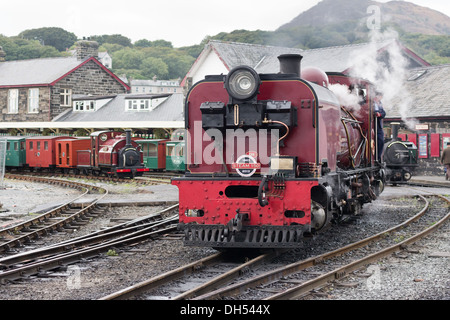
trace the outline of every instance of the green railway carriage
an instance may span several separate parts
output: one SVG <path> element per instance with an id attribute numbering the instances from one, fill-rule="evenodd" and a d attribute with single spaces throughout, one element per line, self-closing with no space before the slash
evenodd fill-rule
<path id="1" fill-rule="evenodd" d="M 13 168 L 20 168 L 26 166 L 26 158 L 25 141 L 25 137 L 8 136 L 0 137 L 6 140 L 6 151 L 5 166 Z"/>
<path id="2" fill-rule="evenodd" d="M 135 140 L 141 147 L 142 153 L 143 151 L 143 156 L 144 166 L 152 170 L 164 170 L 166 166 L 166 145 L 167 139 L 148 139 L 144 140 Z"/>
<path id="3" fill-rule="evenodd" d="M 184 139 L 179 141 L 170 141 L 166 142 L 166 171 L 180 171 L 184 172 L 186 168 L 185 165 L 185 155 L 184 151 L 185 143 Z"/>

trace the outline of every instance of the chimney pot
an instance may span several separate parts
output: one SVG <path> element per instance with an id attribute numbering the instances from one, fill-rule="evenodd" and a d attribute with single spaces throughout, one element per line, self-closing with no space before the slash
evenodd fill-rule
<path id="1" fill-rule="evenodd" d="M 304 56 L 302 56 L 298 54 L 285 54 L 278 56 L 278 57 L 280 64 L 280 72 L 283 74 L 294 74 L 300 77 L 300 64 L 303 57 Z"/>

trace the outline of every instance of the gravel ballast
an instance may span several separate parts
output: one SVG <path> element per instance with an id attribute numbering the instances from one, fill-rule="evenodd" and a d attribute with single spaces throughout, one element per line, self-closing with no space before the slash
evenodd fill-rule
<path id="1" fill-rule="evenodd" d="M 43 277 L 34 277 L 0 285 L 0 300 L 85 300 L 98 299 L 111 293 L 215 252 L 209 248 L 184 247 L 181 240 L 158 240 L 145 243 L 129 248 L 116 248 L 117 254 L 113 256 L 103 255 L 62 269 Z M 350 275 L 345 281 L 337 282 L 323 289 L 308 299 L 346 300 L 450 300 L 450 285 L 448 264 L 450 255 L 450 227 L 448 221 L 441 229 L 410 247 L 408 251 L 400 252 L 369 266 L 366 271 L 361 271 L 365 276 Z M 342 245 L 381 231 L 404 220 L 414 212 L 416 204 L 406 198 L 412 192 L 403 187 L 387 187 L 380 198 L 364 207 L 362 217 L 351 223 L 334 227 L 312 241 L 305 248 L 297 249 L 282 257 L 287 263 L 310 257 Z M 3 225 L 11 223 L 16 219 L 25 219 L 29 213 L 76 197 L 79 191 L 38 183 L 6 180 L 6 190 L 0 190 L 2 208 L 10 211 L 0 213 L 0 221 Z M 121 198 L 128 201 L 161 200 L 177 201 L 177 188 L 169 185 L 148 186 L 104 184 L 110 189 L 109 199 Z M 112 219 L 143 216 L 161 209 L 161 207 L 139 206 L 111 207 L 108 213 L 72 233 L 60 233 L 53 241 L 59 241 L 91 232 L 109 225 Z M 392 197 L 404 197 L 399 200 L 391 200 Z"/>

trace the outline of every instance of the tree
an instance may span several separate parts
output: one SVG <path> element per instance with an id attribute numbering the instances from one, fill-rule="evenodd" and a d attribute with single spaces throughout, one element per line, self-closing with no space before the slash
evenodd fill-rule
<path id="1" fill-rule="evenodd" d="M 147 57 L 142 61 L 141 68 L 142 72 L 141 73 L 146 79 L 150 79 L 156 76 L 161 79 L 166 79 L 168 76 L 168 67 L 167 65 L 161 58 Z"/>
<path id="2" fill-rule="evenodd" d="M 62 55 L 57 49 L 51 46 L 45 46 L 41 45 L 39 41 L 35 40 L 28 40 L 16 37 L 9 38 L 0 35 L 0 44 L 5 52 L 7 61 L 29 59 L 33 59 L 47 57 L 57 57 Z"/>
<path id="3" fill-rule="evenodd" d="M 134 43 L 134 47 L 138 47 L 145 48 L 150 47 L 152 46 L 152 42 L 146 39 L 143 39 L 139 40 Z"/>
<path id="4" fill-rule="evenodd" d="M 24 31 L 19 34 L 19 37 L 29 40 L 37 40 L 43 45 L 47 45 L 55 47 L 58 51 L 64 51 L 68 48 L 72 46 L 77 40 L 76 35 L 61 28 L 53 27 L 45 27 L 43 28 L 33 29 L 29 29 Z"/>
<path id="5" fill-rule="evenodd" d="M 126 47 L 126 48 L 117 51 L 112 54 L 113 59 L 115 68 L 120 69 L 139 69 L 143 59 L 144 59 L 144 55 L 141 51 Z"/>
<path id="6" fill-rule="evenodd" d="M 132 47 L 132 44 L 130 39 L 122 35 L 118 34 L 114 34 L 112 35 L 96 35 L 89 37 L 90 39 L 99 43 L 99 45 L 102 45 L 106 43 L 114 44 L 118 44 L 123 46 L 126 47 Z"/>

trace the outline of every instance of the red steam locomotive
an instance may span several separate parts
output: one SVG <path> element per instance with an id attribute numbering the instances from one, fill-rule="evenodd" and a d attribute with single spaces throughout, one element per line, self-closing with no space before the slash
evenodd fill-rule
<path id="1" fill-rule="evenodd" d="M 221 248 L 285 248 L 300 246 L 303 238 L 325 229 L 331 223 L 359 213 L 364 203 L 371 202 L 382 192 L 385 178 L 383 168 L 376 160 L 375 122 L 371 97 L 374 89 L 369 82 L 336 73 L 328 74 L 316 69 L 306 69 L 300 72 L 301 55 L 279 55 L 280 74 L 259 74 L 247 66 L 236 67 L 226 75 L 209 76 L 194 85 L 187 96 L 185 105 L 186 127 L 186 153 L 187 171 L 183 177 L 173 179 L 172 183 L 179 188 L 179 229 L 185 232 L 185 245 Z M 348 92 L 360 99 L 357 106 L 344 106 L 329 88 L 331 84 L 345 85 Z"/>
<path id="2" fill-rule="evenodd" d="M 90 148 L 87 150 L 78 150 L 77 159 L 77 168 L 85 173 L 97 175 L 102 174 L 121 177 L 129 177 L 142 176 L 144 171 L 150 171 L 143 165 L 143 154 L 139 145 L 131 138 L 131 130 L 125 130 L 125 138 L 121 132 L 107 131 L 100 131 L 92 133 L 90 137 Z"/>

